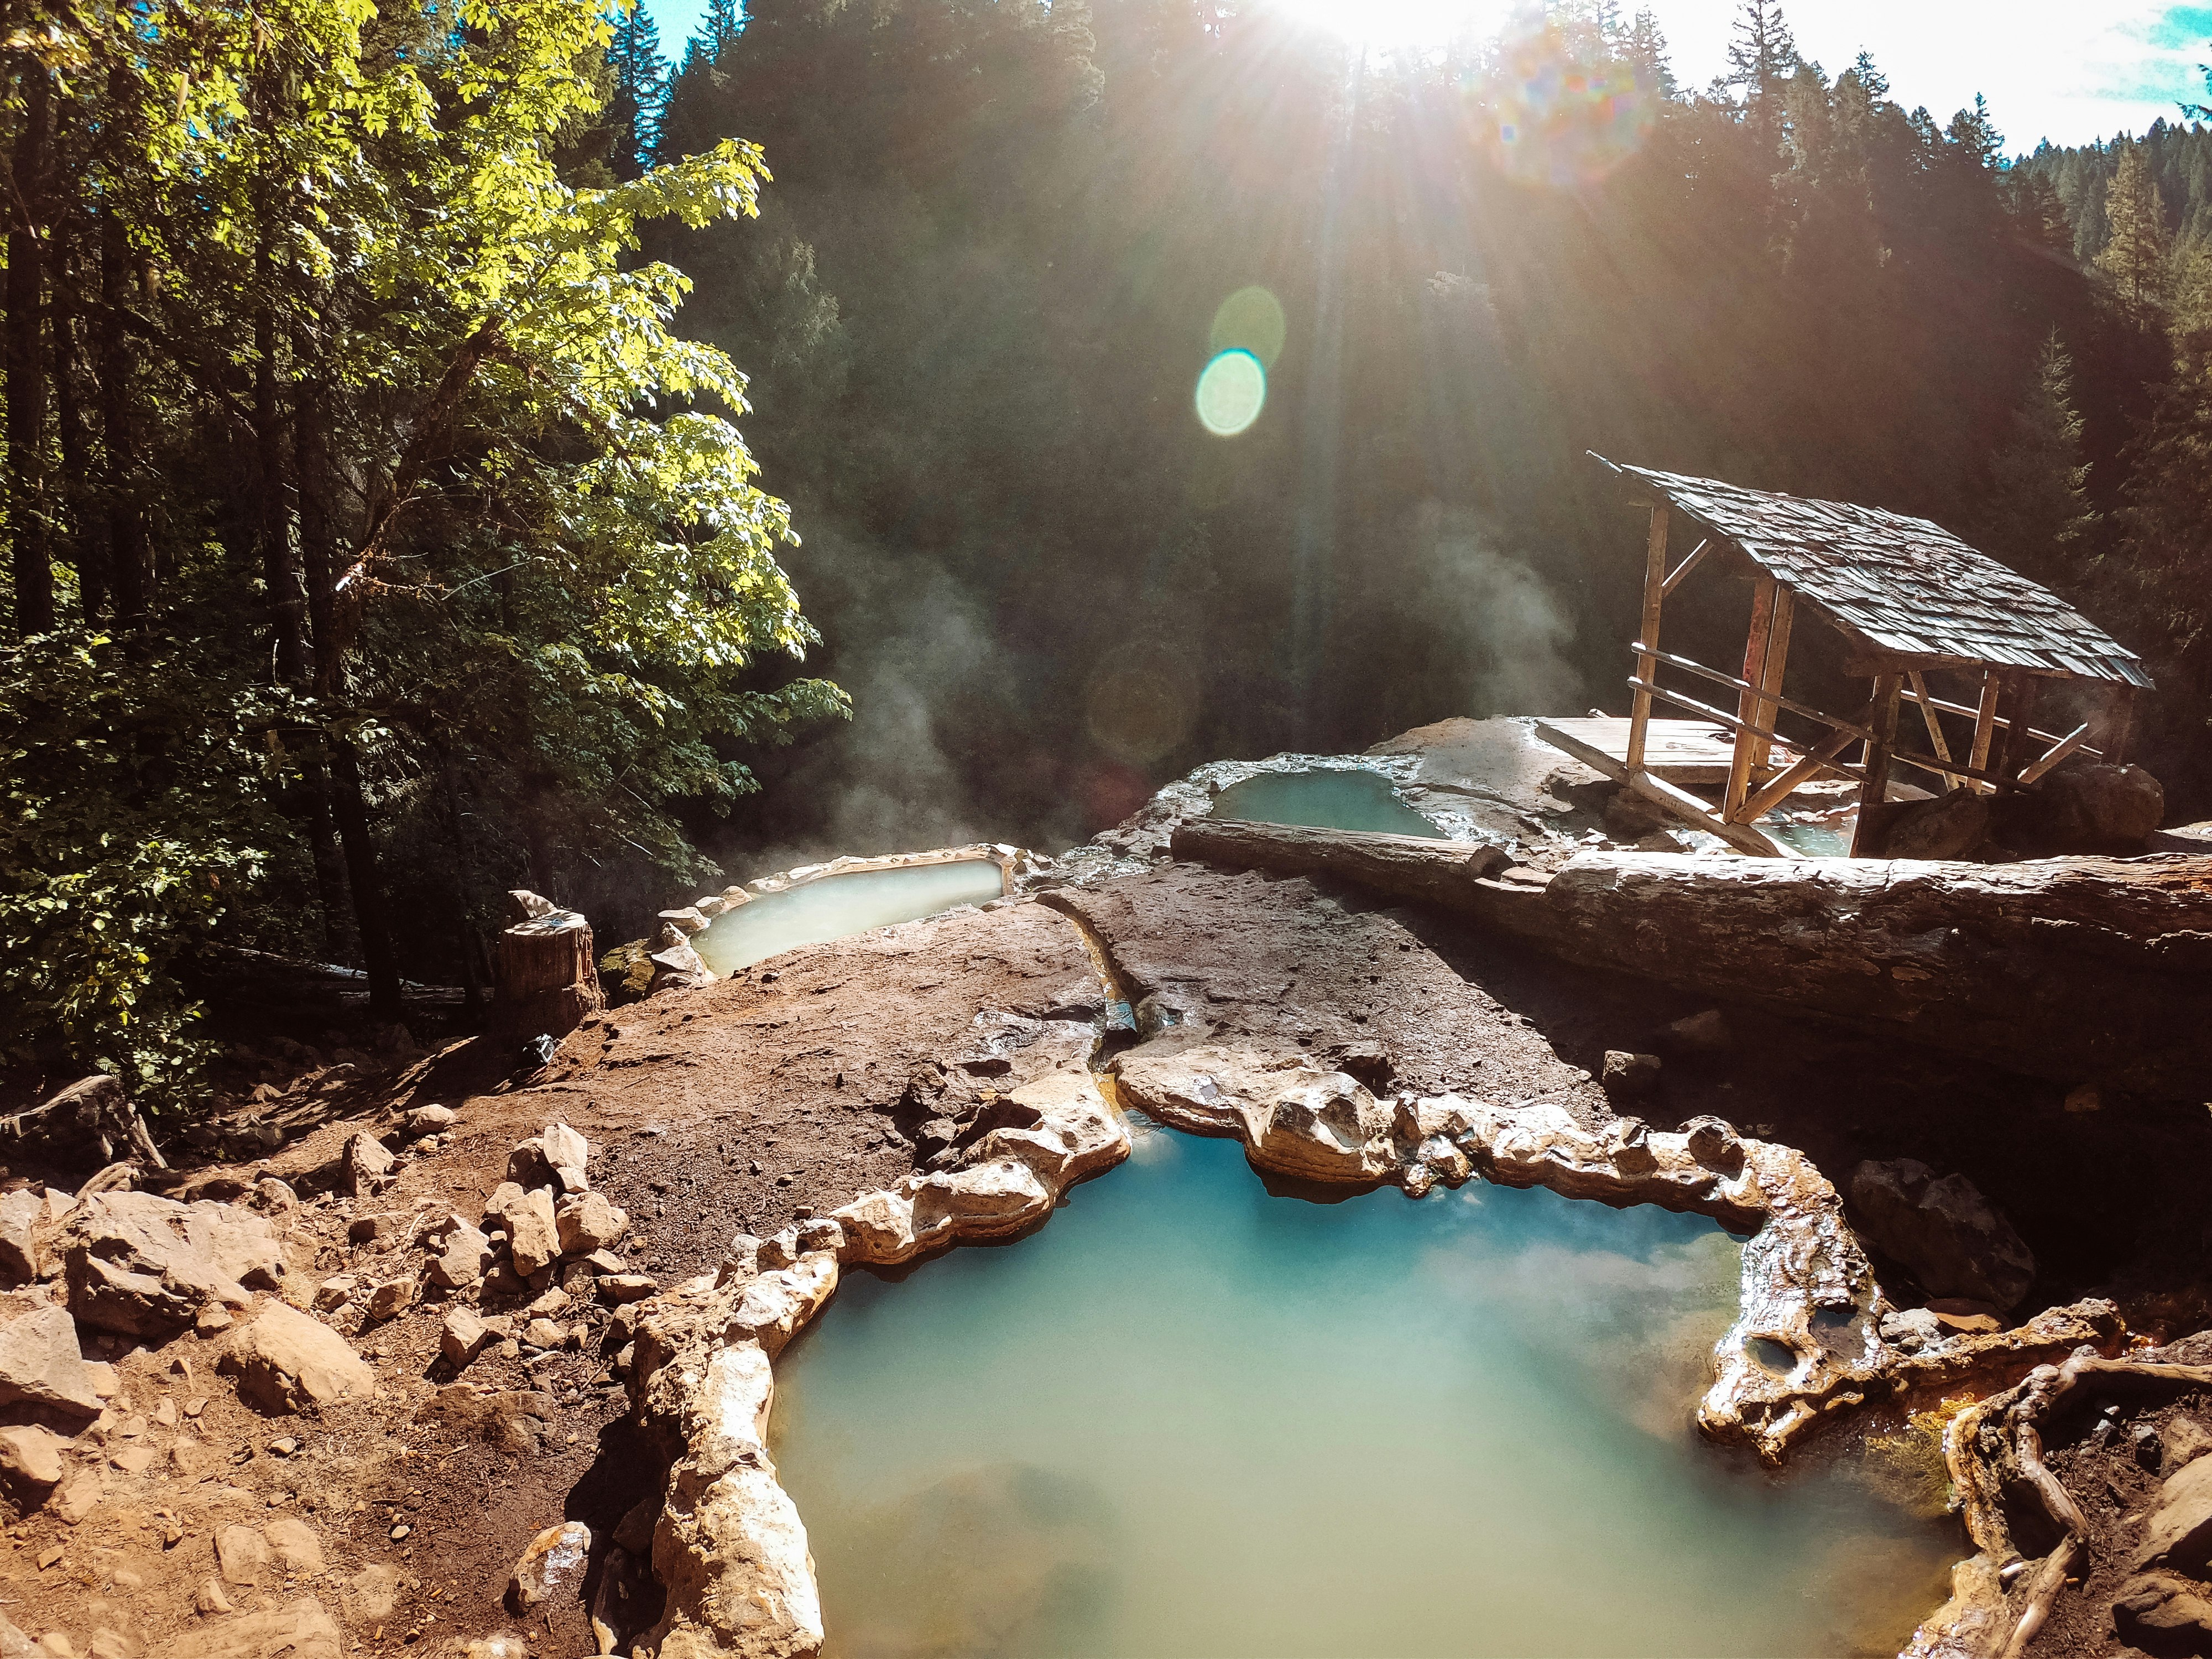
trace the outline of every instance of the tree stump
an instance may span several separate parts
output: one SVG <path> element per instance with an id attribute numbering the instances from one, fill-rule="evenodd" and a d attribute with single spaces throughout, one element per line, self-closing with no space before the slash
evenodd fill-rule
<path id="1" fill-rule="evenodd" d="M 591 926 L 581 913 L 558 908 L 538 895 L 518 890 L 510 893 L 512 923 L 501 934 L 492 1024 L 495 1033 L 516 1039 L 547 1034 L 558 1039 L 574 1029 L 586 1016 L 605 1006 L 598 975 Z"/>

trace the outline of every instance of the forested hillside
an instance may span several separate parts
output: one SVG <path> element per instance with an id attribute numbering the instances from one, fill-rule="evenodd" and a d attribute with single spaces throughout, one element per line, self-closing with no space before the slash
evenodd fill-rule
<path id="1" fill-rule="evenodd" d="M 1267 10 L 1142 0 L 1014 7 L 947 0 L 759 0 L 741 30 L 726 11 L 689 46 L 669 94 L 659 153 L 683 154 L 737 131 L 762 143 L 776 176 L 760 222 L 671 237 L 662 250 L 699 283 L 684 319 L 755 370 L 758 452 L 802 526 L 793 567 L 858 715 L 795 756 L 732 846 L 869 850 L 988 832 L 1052 843 L 1116 816 L 1161 776 L 1211 756 L 1353 746 L 1441 715 L 1620 706 L 1640 544 L 1583 452 L 1930 515 L 2058 586 L 2155 662 L 2162 684 L 2146 755 L 2181 806 L 2207 810 L 2205 360 L 2206 126 L 2164 125 L 2142 140 L 2007 162 L 2000 108 L 1939 117 L 1893 102 L 1878 65 L 1801 63 L 1779 7 L 1746 7 L 1729 83 L 1680 89 L 1650 18 L 1602 27 L 1563 6 L 1544 28 L 1415 64 L 1368 60 Z M 1264 412 L 1240 437 L 1209 435 L 1192 408 L 1223 301 L 1257 284 L 1281 304 Z"/>

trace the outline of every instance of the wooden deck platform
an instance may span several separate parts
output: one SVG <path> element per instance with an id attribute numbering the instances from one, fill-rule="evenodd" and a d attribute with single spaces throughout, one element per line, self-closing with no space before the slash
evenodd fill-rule
<path id="1" fill-rule="evenodd" d="M 1724 787 L 1729 778 L 1734 744 L 1733 734 L 1717 724 L 1702 720 L 1654 718 L 1650 721 L 1645 755 L 1646 769 L 1668 781 L 1687 787 Z M 1545 718 L 1536 727 L 1540 737 L 1549 727 L 1583 747 L 1609 757 L 1624 772 L 1632 721 L 1627 717 Z"/>

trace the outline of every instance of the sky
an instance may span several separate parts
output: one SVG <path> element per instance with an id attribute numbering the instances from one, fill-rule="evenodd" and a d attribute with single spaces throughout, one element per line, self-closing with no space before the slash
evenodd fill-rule
<path id="1" fill-rule="evenodd" d="M 2012 154 L 2032 150 L 2041 138 L 2068 145 L 2142 130 L 2160 116 L 2174 121 L 2180 101 L 2208 101 L 2199 64 L 2212 60 L 2212 4 L 2172 4 L 2162 0 L 1784 0 L 1784 10 L 1802 54 L 1820 63 L 1832 78 L 1867 49 L 1892 82 L 1892 96 L 1908 108 L 1924 104 L 1941 123 L 1982 92 Z M 1721 70 L 1735 0 L 1622 0 L 1625 11 L 1648 3 L 1669 39 L 1677 76 L 1686 87 L 1702 87 Z M 677 58 L 703 9 L 702 0 L 647 0 L 669 57 Z M 1423 13 L 1445 4 L 1504 16 L 1510 0 L 1420 0 Z M 1348 15 L 1375 15 L 1367 0 L 1320 0 Z M 1292 0 L 1310 10 L 1315 0 Z"/>

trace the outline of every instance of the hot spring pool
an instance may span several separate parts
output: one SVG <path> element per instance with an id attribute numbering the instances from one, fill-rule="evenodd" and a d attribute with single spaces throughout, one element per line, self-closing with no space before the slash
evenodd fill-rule
<path id="1" fill-rule="evenodd" d="M 691 943 L 714 973 L 724 975 L 785 951 L 929 916 L 963 904 L 978 904 L 1003 896 L 1001 866 L 989 859 L 966 860 L 830 875 L 761 896 L 716 917 Z"/>
<path id="2" fill-rule="evenodd" d="M 1411 807 L 1395 793 L 1390 779 L 1380 773 L 1364 769 L 1316 769 L 1303 772 L 1261 773 L 1221 790 L 1209 814 L 1214 817 L 1322 828 L 1444 838 L 1444 831 Z"/>
<path id="3" fill-rule="evenodd" d="M 1233 1141 L 1144 1132 L 1127 1165 L 1077 1188 L 1042 1231 L 1006 1248 L 963 1248 L 889 1279 L 858 1270 L 781 1362 L 770 1447 L 811 1535 L 832 1654 L 844 1659 L 969 1656 L 1827 1655 L 1895 1650 L 1917 1619 L 1943 1599 L 1948 1535 L 1878 1498 L 1844 1465 L 1776 1477 L 1697 1439 L 1689 1415 L 1735 1299 L 1739 1248 L 1710 1221 L 1476 1184 L 1413 1202 L 1390 1189 L 1325 1205 L 1267 1194 Z"/>

